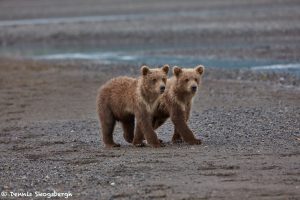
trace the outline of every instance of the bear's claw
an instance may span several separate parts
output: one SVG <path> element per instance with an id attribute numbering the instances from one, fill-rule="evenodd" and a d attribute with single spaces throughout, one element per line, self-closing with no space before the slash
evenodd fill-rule
<path id="1" fill-rule="evenodd" d="M 106 144 L 105 147 L 108 148 L 120 147 L 121 145 L 117 143 L 113 143 L 115 144 Z"/>
<path id="2" fill-rule="evenodd" d="M 183 141 L 180 137 L 180 139 L 175 139 L 171 141 L 175 144 L 179 144 L 184 142 Z"/>
<path id="3" fill-rule="evenodd" d="M 194 145 L 198 145 L 202 144 L 202 140 L 198 139 L 196 139 L 190 142 L 189 143 L 189 144 Z"/>
<path id="4" fill-rule="evenodd" d="M 145 147 L 147 145 L 144 143 L 140 143 L 138 144 L 134 144 L 135 147 Z"/>

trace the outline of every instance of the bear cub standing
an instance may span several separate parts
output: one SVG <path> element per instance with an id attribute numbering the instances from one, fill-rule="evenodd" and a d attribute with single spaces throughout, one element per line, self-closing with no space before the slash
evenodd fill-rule
<path id="1" fill-rule="evenodd" d="M 201 139 L 196 139 L 193 133 L 190 129 L 187 124 L 190 114 L 192 104 L 192 100 L 196 93 L 201 82 L 201 78 L 204 72 L 204 66 L 200 65 L 196 67 L 189 69 L 183 69 L 176 66 L 173 68 L 173 72 L 174 76 L 170 79 L 167 80 L 167 85 L 165 93 L 161 97 L 158 105 L 153 115 L 152 125 L 155 130 L 160 126 L 170 117 L 175 127 L 173 137 L 172 139 L 173 143 L 176 143 L 184 141 L 190 144 L 201 144 Z"/>
<path id="2" fill-rule="evenodd" d="M 159 147 L 162 145 L 158 139 L 156 134 L 153 129 L 151 122 L 152 122 L 152 114 L 158 103 L 158 99 L 164 92 L 169 69 L 169 65 L 165 65 L 161 68 L 150 69 L 146 66 L 142 66 L 141 71 L 142 75 L 138 78 L 122 77 L 115 78 L 109 81 L 99 89 L 97 97 L 97 110 L 102 130 L 103 141 L 106 147 L 118 147 L 121 145 L 114 142 L 113 137 L 113 132 L 116 121 L 120 121 L 122 125 L 124 137 L 126 141 L 135 145 L 143 145 L 142 141 L 136 141 L 132 140 L 135 135 L 143 135 L 149 144 L 153 147 Z"/>

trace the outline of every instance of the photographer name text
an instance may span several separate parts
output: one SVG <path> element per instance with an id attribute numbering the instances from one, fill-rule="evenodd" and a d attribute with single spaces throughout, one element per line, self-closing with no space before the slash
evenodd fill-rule
<path id="1" fill-rule="evenodd" d="M 61 198 L 67 198 L 72 197 L 72 193 L 70 192 L 55 192 L 57 191 L 49 192 L 41 192 L 37 191 L 33 192 L 15 192 L 11 191 L 7 192 L 6 191 L 2 191 L 1 193 L 1 197 L 38 197 L 52 198 L 56 197 Z"/>

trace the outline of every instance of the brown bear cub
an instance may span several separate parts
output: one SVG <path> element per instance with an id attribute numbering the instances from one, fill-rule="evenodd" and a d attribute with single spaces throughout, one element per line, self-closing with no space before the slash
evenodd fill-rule
<path id="1" fill-rule="evenodd" d="M 190 144 L 201 144 L 201 139 L 196 139 L 193 133 L 190 129 L 187 124 L 190 114 L 193 99 L 199 87 L 201 82 L 201 78 L 204 72 L 204 66 L 200 65 L 196 67 L 191 69 L 183 69 L 176 66 L 173 68 L 173 72 L 174 76 L 170 79 L 167 80 L 167 84 L 165 93 L 161 96 L 157 108 L 153 114 L 152 125 L 155 130 L 160 126 L 170 117 L 175 127 L 174 130 L 174 134 L 172 139 L 173 143 L 176 143 L 184 141 Z"/>
<path id="2" fill-rule="evenodd" d="M 155 108 L 157 107 L 158 99 L 164 92 L 166 84 L 167 76 L 169 69 L 169 65 L 165 65 L 161 68 L 150 69 L 146 66 L 142 66 L 141 71 L 142 75 L 138 78 L 120 77 L 115 78 L 109 81 L 99 89 L 97 97 L 97 110 L 102 130 L 103 141 L 106 147 L 118 147 L 121 145 L 114 142 L 113 137 L 113 132 L 116 121 L 120 121 L 122 125 L 124 137 L 127 142 L 132 143 L 137 146 L 141 146 L 143 145 L 142 141 L 133 140 L 134 135 L 143 135 L 149 144 L 153 147 L 159 147 L 162 145 L 158 139 L 156 134 L 153 129 L 151 122 L 152 122 L 152 115 Z"/>

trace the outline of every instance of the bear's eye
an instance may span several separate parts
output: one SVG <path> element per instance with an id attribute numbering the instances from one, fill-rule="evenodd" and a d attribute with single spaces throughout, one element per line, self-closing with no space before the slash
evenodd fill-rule
<path id="1" fill-rule="evenodd" d="M 188 82 L 189 80 L 190 79 L 185 79 L 185 82 Z"/>
<path id="2" fill-rule="evenodd" d="M 155 78 L 151 80 L 154 82 L 156 82 L 158 80 Z"/>
<path id="3" fill-rule="evenodd" d="M 166 78 L 162 78 L 163 82 L 166 82 Z"/>
<path id="4" fill-rule="evenodd" d="M 197 82 L 198 82 L 198 79 L 197 78 L 193 79 Z"/>

